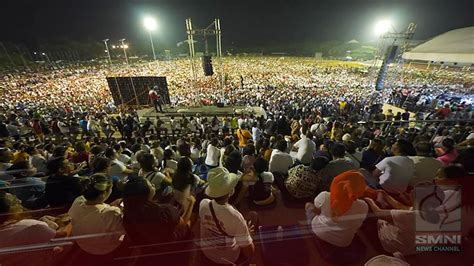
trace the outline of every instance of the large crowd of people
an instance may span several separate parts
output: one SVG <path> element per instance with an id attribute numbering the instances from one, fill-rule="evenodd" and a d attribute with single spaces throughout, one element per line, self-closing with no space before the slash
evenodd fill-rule
<path id="1" fill-rule="evenodd" d="M 458 226 L 464 251 L 471 250 L 474 236 L 473 194 L 474 137 L 472 117 L 472 74 L 447 70 L 427 71 L 409 69 L 405 71 L 404 85 L 378 92 L 371 87 L 366 67 L 341 64 L 327 64 L 304 58 L 226 58 L 223 63 L 225 85 L 222 90 L 216 77 L 200 77 L 193 82 L 188 72 L 189 61 L 156 62 L 129 66 L 100 66 L 88 68 L 67 68 L 45 72 L 8 74 L 1 80 L 0 155 L 0 265 L 30 265 L 33 259 L 37 265 L 112 265 L 133 263 L 140 265 L 172 264 L 177 265 L 247 265 L 256 261 L 258 250 L 255 243 L 262 227 L 271 225 L 259 223 L 259 210 L 282 211 L 274 206 L 282 202 L 300 209 L 306 216 L 305 226 L 315 243 L 313 248 L 327 261 L 340 264 L 365 263 L 364 243 L 358 235 L 367 223 L 377 224 L 364 233 L 374 236 L 374 244 L 393 260 L 416 258 L 420 255 L 415 246 L 415 215 L 440 227 Z M 154 120 L 140 119 L 135 111 L 118 109 L 113 103 L 104 77 L 115 75 L 167 75 L 173 104 L 182 105 L 223 102 L 229 105 L 261 106 L 266 112 L 266 117 L 250 114 L 219 117 L 208 114 L 174 117 L 157 116 Z M 430 113 L 438 122 L 418 122 L 413 126 L 408 112 L 395 114 L 390 110 L 381 110 L 380 104 L 388 102 L 401 106 L 408 101 L 415 102 L 417 114 Z M 418 191 L 434 190 L 439 202 L 430 201 L 428 208 L 419 202 Z M 460 264 L 473 260 L 465 251 L 458 259 Z M 243 205 L 255 211 L 243 213 Z M 282 221 L 275 220 L 273 226 L 281 225 Z"/>

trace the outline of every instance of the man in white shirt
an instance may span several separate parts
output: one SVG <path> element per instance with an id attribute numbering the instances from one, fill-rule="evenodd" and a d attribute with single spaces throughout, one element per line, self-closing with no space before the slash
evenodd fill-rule
<path id="1" fill-rule="evenodd" d="M 292 156 L 286 152 L 286 150 L 288 146 L 287 142 L 285 140 L 281 140 L 277 142 L 276 147 L 272 152 L 269 163 L 269 171 L 273 173 L 280 173 L 286 175 L 288 174 L 288 171 L 294 163 L 294 160 Z"/>
<path id="2" fill-rule="evenodd" d="M 121 180 L 122 180 L 127 176 L 135 172 L 133 170 L 128 168 L 125 164 L 118 159 L 118 155 L 113 148 L 108 148 L 105 153 L 105 156 L 111 160 L 111 166 L 109 171 L 109 175 L 113 177 L 117 177 Z"/>
<path id="3" fill-rule="evenodd" d="M 294 157 L 297 161 L 303 164 L 307 165 L 311 163 L 312 157 L 316 147 L 315 143 L 312 140 L 313 135 L 309 132 L 306 132 L 308 133 L 302 135 L 302 137 L 299 141 L 294 144 L 293 149 L 297 151 L 297 153 Z"/>
<path id="4" fill-rule="evenodd" d="M 322 135 L 326 132 L 327 128 L 323 122 L 315 122 L 310 128 L 310 132 L 317 137 L 322 137 Z"/>
<path id="5" fill-rule="evenodd" d="M 399 194 L 405 192 L 415 172 L 415 166 L 413 161 L 408 156 L 412 148 L 412 144 L 405 140 L 399 140 L 392 145 L 391 150 L 394 156 L 388 157 L 384 159 L 376 165 L 376 169 L 374 170 L 372 175 L 379 178 L 379 185 L 386 191 L 393 194 Z"/>
<path id="6" fill-rule="evenodd" d="M 417 183 L 426 182 L 431 182 L 435 177 L 438 170 L 442 167 L 442 163 L 438 160 L 431 156 L 430 155 L 431 147 L 430 143 L 426 142 L 418 142 L 415 147 L 417 154 L 416 156 L 410 156 L 409 158 L 414 162 L 415 172 L 413 177 L 410 181 L 410 185 L 414 187 Z"/>
<path id="7" fill-rule="evenodd" d="M 217 167 L 209 171 L 208 176 L 208 186 L 205 192 L 212 200 L 206 199 L 202 200 L 200 204 L 199 215 L 201 220 L 200 225 L 200 231 L 201 235 L 200 246 L 206 260 L 214 263 L 227 264 L 238 264 L 250 260 L 255 250 L 252 238 L 250 234 L 251 229 L 246 221 L 240 212 L 228 203 L 230 196 L 234 193 L 234 189 L 240 178 L 237 174 L 229 173 L 224 167 Z"/>
<path id="8" fill-rule="evenodd" d="M 257 143 L 259 139 L 260 140 L 262 132 L 261 131 L 257 126 L 257 123 L 254 122 L 252 126 L 252 138 L 254 143 Z"/>
<path id="9" fill-rule="evenodd" d="M 213 138 L 211 141 L 211 142 L 207 147 L 207 153 L 206 157 L 205 162 L 206 165 L 211 168 L 216 167 L 219 165 L 221 151 L 220 150 L 217 146 L 218 144 L 218 140 L 217 138 Z"/>

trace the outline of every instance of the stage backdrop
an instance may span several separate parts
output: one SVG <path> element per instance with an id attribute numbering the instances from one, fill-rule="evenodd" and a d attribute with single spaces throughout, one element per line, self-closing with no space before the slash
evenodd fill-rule
<path id="1" fill-rule="evenodd" d="M 170 100 L 166 77 L 153 77 L 149 76 L 147 77 L 107 77 L 107 82 L 115 104 L 118 105 L 147 105 L 151 104 L 148 95 L 149 90 L 155 86 L 157 86 L 156 92 L 161 96 L 162 104 L 170 104 Z"/>

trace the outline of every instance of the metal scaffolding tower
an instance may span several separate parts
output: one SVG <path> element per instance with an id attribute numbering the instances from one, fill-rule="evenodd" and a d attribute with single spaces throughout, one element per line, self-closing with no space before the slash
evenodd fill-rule
<path id="1" fill-rule="evenodd" d="M 193 28 L 192 19 L 190 18 L 186 19 L 186 30 L 188 38 L 187 41 L 189 48 L 189 52 L 192 86 L 195 90 L 196 79 L 195 54 L 195 45 L 194 47 L 195 40 L 194 36 L 204 36 L 205 55 L 208 55 L 208 48 L 207 37 L 215 35 L 216 41 L 216 56 L 218 60 L 219 68 L 218 75 L 220 88 L 223 92 L 224 82 L 224 77 L 223 72 L 222 59 L 221 30 L 220 19 L 216 18 L 210 25 L 203 29 L 197 29 Z"/>
<path id="2" fill-rule="evenodd" d="M 410 23 L 404 32 L 388 32 L 380 36 L 377 46 L 377 52 L 375 53 L 373 63 L 370 69 L 369 78 L 370 76 L 370 85 L 376 87 L 376 81 L 381 79 L 377 76 L 383 75 L 382 85 L 386 81 L 384 87 L 392 87 L 397 84 L 403 84 L 403 53 L 407 51 L 410 42 L 416 30 L 416 23 Z M 397 46 L 399 47 L 395 57 L 392 63 L 386 61 L 387 49 L 391 46 Z M 382 60 L 381 64 L 379 67 L 380 60 Z"/>

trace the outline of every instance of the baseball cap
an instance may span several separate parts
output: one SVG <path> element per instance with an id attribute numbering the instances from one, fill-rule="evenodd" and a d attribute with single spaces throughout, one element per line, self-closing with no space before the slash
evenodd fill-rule
<path id="1" fill-rule="evenodd" d="M 238 175 L 229 172 L 226 168 L 222 167 L 217 167 L 209 170 L 207 179 L 208 185 L 205 191 L 206 195 L 213 198 L 218 198 L 226 195 L 230 193 L 234 188 L 238 182 L 240 178 Z"/>

